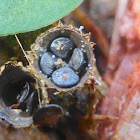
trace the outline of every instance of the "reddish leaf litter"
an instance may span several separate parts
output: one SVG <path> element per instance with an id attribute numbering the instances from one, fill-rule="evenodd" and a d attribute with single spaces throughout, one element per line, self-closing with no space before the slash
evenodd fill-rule
<path id="1" fill-rule="evenodd" d="M 101 114 L 106 115 L 111 115 L 118 116 L 120 120 L 114 121 L 108 121 L 104 122 L 99 125 L 99 134 L 100 140 L 140 140 L 140 0 L 120 0 L 119 2 L 118 9 L 115 26 L 111 47 L 107 71 L 105 76 L 105 80 L 110 84 L 109 95 L 105 97 L 101 106 Z M 122 13 L 120 12 L 122 9 Z"/>

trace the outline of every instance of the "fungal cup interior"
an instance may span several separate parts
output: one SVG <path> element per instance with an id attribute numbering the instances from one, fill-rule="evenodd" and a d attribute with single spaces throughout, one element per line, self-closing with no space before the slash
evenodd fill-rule
<path id="1" fill-rule="evenodd" d="M 48 77 L 46 79 L 49 84 L 58 89 L 58 88 L 65 89 L 69 89 L 69 88 L 73 89 L 79 86 L 79 87 L 83 85 L 86 81 L 89 75 L 90 70 L 92 69 L 93 63 L 93 53 L 88 41 L 79 33 L 76 31 L 75 31 L 68 29 L 62 28 L 64 29 L 53 30 L 55 31 L 50 32 L 45 35 L 41 37 L 40 41 L 38 42 L 40 49 L 36 52 L 40 57 L 37 63 L 38 63 L 38 67 L 40 70 L 40 71 L 44 77 Z M 61 60 L 68 65 L 71 63 L 69 63 L 72 58 L 73 53 L 76 48 L 79 48 L 80 52 L 82 52 L 84 59 L 82 63 L 82 66 L 80 66 L 79 70 L 75 70 L 72 68 L 68 66 L 68 67 L 72 69 L 77 76 L 78 74 L 79 79 L 77 83 L 66 86 L 61 84 L 59 86 L 59 83 L 65 83 L 67 77 L 63 76 L 64 77 L 60 76 L 61 80 L 60 81 L 59 79 L 57 83 L 57 79 L 56 80 L 54 79 L 53 81 L 53 78 L 54 72 L 56 76 L 54 77 L 57 78 L 56 72 L 54 71 L 57 71 L 60 72 L 60 75 L 64 75 L 63 74 L 61 71 L 61 70 L 58 71 L 58 69 L 64 68 L 67 65 L 62 65 L 62 66 L 58 68 L 56 67 L 54 68 L 52 74 L 48 75 L 43 71 L 40 64 L 41 62 L 42 56 L 47 52 L 51 53 L 54 56 L 52 57 L 57 57 L 57 60 L 59 57 L 53 53 L 51 48 L 50 48 L 53 41 L 62 37 L 63 37 L 67 38 L 72 41 L 74 47 L 72 48 L 72 52 L 68 57 L 64 59 L 62 58 Z M 72 77 L 68 79 L 70 81 L 76 77 Z M 47 62 L 50 61 L 48 58 Z M 75 58 L 77 59 L 75 55 Z M 74 61 L 73 63 L 75 63 Z M 62 81 L 64 82 L 61 82 Z"/>
<path id="2" fill-rule="evenodd" d="M 26 72 L 25 72 L 18 67 L 17 67 L 10 65 L 8 67 L 7 65 L 5 69 L 2 73 L 0 77 L 0 95 L 1 101 L 3 101 L 5 105 L 6 106 L 10 108 L 10 106 L 15 105 L 13 104 L 18 104 L 18 98 L 23 95 L 21 95 L 22 91 L 26 84 L 27 83 L 29 83 L 30 92 L 34 91 L 33 90 L 32 82 L 33 83 L 35 83 L 35 79 L 32 77 Z M 23 105 L 21 108 L 22 111 L 25 111 L 26 109 L 27 108 Z M 27 97 L 29 96 L 28 94 Z"/>

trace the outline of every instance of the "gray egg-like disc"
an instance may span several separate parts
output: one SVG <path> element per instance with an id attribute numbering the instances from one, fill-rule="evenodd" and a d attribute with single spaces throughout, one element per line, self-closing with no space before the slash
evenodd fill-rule
<path id="1" fill-rule="evenodd" d="M 60 87 L 67 88 L 74 86 L 77 84 L 78 84 L 79 80 L 79 76 L 76 74 L 75 73 L 71 68 L 64 67 L 64 68 L 59 69 L 53 72 L 52 77 L 53 82 L 58 86 Z"/>
<path id="2" fill-rule="evenodd" d="M 78 48 L 75 48 L 73 52 L 73 54 L 69 62 L 69 66 L 75 71 L 79 71 L 83 64 L 84 60 L 84 55 L 82 51 Z"/>
<path id="3" fill-rule="evenodd" d="M 63 58 L 61 59 L 66 59 L 71 54 L 74 47 L 74 46 L 73 42 L 69 39 L 64 37 L 60 37 L 60 38 L 55 39 L 51 44 L 50 48 L 53 53 L 58 57 Z"/>
<path id="4" fill-rule="evenodd" d="M 57 60 L 57 59 L 53 54 L 49 52 L 45 52 L 42 56 L 40 60 L 40 68 L 43 73 L 49 76 L 51 76 L 51 75 L 53 72 L 55 68 L 55 63 Z"/>

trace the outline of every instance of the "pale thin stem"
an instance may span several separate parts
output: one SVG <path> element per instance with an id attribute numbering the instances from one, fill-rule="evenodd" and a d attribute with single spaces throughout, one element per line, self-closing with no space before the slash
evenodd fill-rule
<path id="1" fill-rule="evenodd" d="M 25 51 L 24 51 L 23 47 L 18 38 L 16 34 L 15 37 L 22 51 L 28 62 L 30 65 L 30 62 Z"/>

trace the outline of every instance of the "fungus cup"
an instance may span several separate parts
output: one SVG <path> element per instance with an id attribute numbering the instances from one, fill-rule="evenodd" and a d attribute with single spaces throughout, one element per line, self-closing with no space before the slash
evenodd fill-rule
<path id="1" fill-rule="evenodd" d="M 59 127 L 60 126 L 56 124 L 64 118 L 71 117 L 74 115 L 88 115 L 92 113 L 93 109 L 92 106 L 97 104 L 94 99 L 93 99 L 97 92 L 101 93 L 99 96 L 105 95 L 107 88 L 105 84 L 101 79 L 96 68 L 95 64 L 95 60 L 93 50 L 94 43 L 90 41 L 90 34 L 85 34 L 80 30 L 76 28 L 71 25 L 66 26 L 59 22 L 57 27 L 52 28 L 44 33 L 43 33 L 36 39 L 35 43 L 31 45 L 31 50 L 27 52 L 27 56 L 29 63 L 25 68 L 21 63 L 13 62 L 9 62 L 4 65 L 1 69 L 0 78 L 0 101 L 1 99 L 0 107 L 0 118 L 5 120 L 9 123 L 16 127 L 26 127 L 31 126 L 32 122 L 36 125 L 55 125 Z"/>

